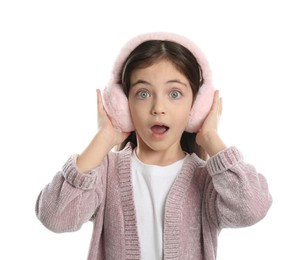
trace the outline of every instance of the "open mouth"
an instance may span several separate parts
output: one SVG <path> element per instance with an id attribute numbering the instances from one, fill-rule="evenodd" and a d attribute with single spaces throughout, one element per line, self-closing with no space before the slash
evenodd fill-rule
<path id="1" fill-rule="evenodd" d="M 152 132 L 157 135 L 161 135 L 165 133 L 169 130 L 169 127 L 168 127 L 164 125 L 155 125 L 151 127 Z"/>

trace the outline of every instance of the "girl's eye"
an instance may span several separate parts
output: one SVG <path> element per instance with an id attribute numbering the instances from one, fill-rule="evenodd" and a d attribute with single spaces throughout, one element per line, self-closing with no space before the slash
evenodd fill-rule
<path id="1" fill-rule="evenodd" d="M 136 94 L 139 99 L 145 99 L 149 97 L 150 95 L 147 91 L 143 90 L 140 91 Z"/>
<path id="2" fill-rule="evenodd" d="M 179 99 L 181 97 L 181 93 L 179 91 L 175 90 L 170 92 L 170 97 L 173 99 Z"/>

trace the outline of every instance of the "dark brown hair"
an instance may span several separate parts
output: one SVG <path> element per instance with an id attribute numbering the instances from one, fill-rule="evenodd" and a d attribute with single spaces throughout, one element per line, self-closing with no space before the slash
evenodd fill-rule
<path id="1" fill-rule="evenodd" d="M 193 93 L 193 97 L 195 98 L 197 93 L 203 82 L 202 73 L 201 68 L 193 54 L 185 47 L 175 42 L 159 40 L 150 40 L 144 42 L 135 48 L 126 59 L 120 73 L 120 82 L 126 95 L 128 98 L 131 84 L 130 80 L 132 72 L 136 69 L 149 67 L 160 60 L 164 59 L 173 63 L 179 71 L 185 75 L 189 82 Z M 195 153 L 203 159 L 207 158 L 202 148 L 195 142 L 196 133 L 183 132 L 180 143 L 183 150 L 190 154 Z M 129 136 L 118 148 L 118 150 L 123 149 L 128 142 L 132 142 L 137 147 L 136 133 L 133 131 Z"/>

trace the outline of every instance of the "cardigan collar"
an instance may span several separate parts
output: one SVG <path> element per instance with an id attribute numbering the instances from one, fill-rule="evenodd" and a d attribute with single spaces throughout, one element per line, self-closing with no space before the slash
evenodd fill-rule
<path id="1" fill-rule="evenodd" d="M 205 164 L 196 154 L 192 154 L 185 158 L 182 168 L 170 190 L 166 199 L 163 241 L 164 255 L 164 259 L 178 259 L 179 255 L 181 212 L 182 205 L 187 191 L 195 173 L 196 168 Z M 119 154 L 119 158 L 117 166 L 118 168 L 119 184 L 121 196 L 121 202 L 123 210 L 125 233 L 125 249 L 126 255 L 125 259 L 140 259 L 140 248 L 138 234 L 136 214 L 131 174 L 131 155 L 134 148 L 133 144 L 129 143 Z"/>

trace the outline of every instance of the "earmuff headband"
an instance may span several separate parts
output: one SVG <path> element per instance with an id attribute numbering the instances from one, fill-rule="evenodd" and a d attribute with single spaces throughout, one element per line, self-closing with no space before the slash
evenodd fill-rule
<path id="1" fill-rule="evenodd" d="M 137 46 L 146 41 L 151 40 L 164 40 L 176 42 L 187 48 L 194 55 L 202 69 L 203 83 L 198 92 L 194 102 L 189 116 L 189 120 L 185 130 L 190 133 L 199 131 L 199 130 L 209 111 L 213 102 L 214 90 L 211 77 L 211 71 L 206 58 L 201 50 L 195 43 L 183 36 L 177 34 L 161 32 L 156 32 L 154 33 L 142 34 L 137 36 L 126 43 L 118 55 L 113 67 L 111 79 L 106 87 L 105 87 L 102 95 L 104 107 L 114 126 L 118 129 L 124 132 L 130 132 L 135 130 L 131 118 L 128 104 L 128 100 L 122 89 L 122 86 L 118 83 L 121 70 L 124 63 L 128 56 Z"/>

